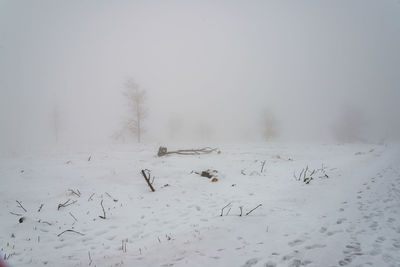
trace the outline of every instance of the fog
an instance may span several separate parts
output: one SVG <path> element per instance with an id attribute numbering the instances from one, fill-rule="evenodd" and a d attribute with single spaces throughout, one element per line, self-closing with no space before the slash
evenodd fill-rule
<path id="1" fill-rule="evenodd" d="M 116 142 L 134 142 L 135 139 L 116 140 L 112 136 L 121 129 L 123 121 L 129 114 L 129 107 L 123 94 L 125 81 L 132 77 L 147 93 L 147 117 L 144 121 L 143 143 L 163 143 L 185 141 L 195 143 L 250 142 L 263 140 L 264 115 L 267 111 L 275 120 L 279 140 L 301 141 L 308 140 L 335 140 L 335 129 L 349 114 L 358 113 L 360 140 L 375 142 L 385 139 L 397 139 L 400 134 L 399 108 L 400 90 L 400 3 L 396 1 L 218 1 L 58 1 L 0 1 L 0 150 L 60 144 L 106 144 Z M 54 135 L 54 115 L 57 111 L 59 131 L 57 141 Z"/>

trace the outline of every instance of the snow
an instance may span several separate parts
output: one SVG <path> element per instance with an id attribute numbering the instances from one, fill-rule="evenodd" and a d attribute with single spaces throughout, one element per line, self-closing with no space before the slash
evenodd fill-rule
<path id="1" fill-rule="evenodd" d="M 219 148 L 222 152 L 197 156 L 179 155 L 156 157 L 158 145 L 149 145 L 137 147 L 116 147 L 94 151 L 72 152 L 53 151 L 0 157 L 1 196 L 0 222 L 0 252 L 11 266 L 250 266 L 400 266 L 400 148 L 398 144 L 384 145 L 360 144 L 356 145 L 263 143 L 259 144 L 225 145 Z M 295 179 L 306 165 L 310 170 L 323 168 L 329 178 L 316 176 L 308 185 Z M 155 192 L 151 192 L 140 172 L 141 169 L 149 169 L 154 177 Z M 192 172 L 208 170 L 217 170 L 217 182 Z M 59 204 L 69 200 L 74 204 L 58 209 Z M 105 208 L 106 218 L 102 220 L 101 200 Z M 22 223 L 17 222 L 21 217 L 10 213 L 22 214 L 25 219 Z M 221 209 L 231 202 L 221 217 Z M 168 147 L 169 150 L 189 147 Z M 261 172 L 262 162 L 266 161 L 263 172 Z M 246 216 L 248 211 L 263 204 Z M 242 206 L 244 216 L 238 216 Z M 20 201 L 26 212 L 15 201 Z"/>

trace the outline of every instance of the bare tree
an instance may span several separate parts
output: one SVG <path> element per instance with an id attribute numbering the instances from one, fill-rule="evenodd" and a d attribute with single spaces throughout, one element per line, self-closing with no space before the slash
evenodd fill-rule
<path id="1" fill-rule="evenodd" d="M 135 136 L 136 136 L 139 143 L 141 142 L 141 138 L 143 131 L 143 120 L 146 118 L 147 114 L 145 107 L 146 97 L 146 91 L 140 88 L 138 84 L 134 80 L 130 78 L 125 83 L 125 89 L 124 95 L 127 99 L 131 112 L 129 117 L 125 123 L 123 131 L 127 130 Z"/>

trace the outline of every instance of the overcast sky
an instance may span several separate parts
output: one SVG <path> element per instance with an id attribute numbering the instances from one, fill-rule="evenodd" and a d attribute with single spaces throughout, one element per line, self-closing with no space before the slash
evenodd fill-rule
<path id="1" fill-rule="evenodd" d="M 206 134 L 219 141 L 248 140 L 260 140 L 261 115 L 266 109 L 277 118 L 282 136 L 291 139 L 298 137 L 327 137 L 345 109 L 359 110 L 368 121 L 366 131 L 372 135 L 391 136 L 399 133 L 400 67 L 400 2 L 396 0 L 370 1 L 366 0 L 342 1 L 92 1 L 0 1 L 0 145 L 16 143 L 24 145 L 52 141 L 51 121 L 55 106 L 59 110 L 61 127 L 60 142 L 109 142 L 127 115 L 127 106 L 122 94 L 124 81 L 131 76 L 147 91 L 149 116 L 146 122 L 145 142 L 166 142 L 170 136 L 168 122 L 175 121 L 189 139 L 203 138 L 200 129 L 208 129 Z"/>

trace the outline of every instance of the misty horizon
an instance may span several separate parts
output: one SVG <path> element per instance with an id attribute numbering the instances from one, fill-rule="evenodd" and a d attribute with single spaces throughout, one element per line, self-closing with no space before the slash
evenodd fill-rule
<path id="1" fill-rule="evenodd" d="M 135 138 L 116 141 L 113 137 L 129 114 L 129 107 L 123 94 L 125 81 L 132 78 L 146 91 L 148 116 L 144 121 L 143 142 L 175 142 L 185 140 L 192 143 L 223 142 L 248 142 L 265 140 L 263 133 L 264 114 L 269 114 L 276 123 L 277 140 L 336 140 L 335 129 L 349 113 L 355 113 L 359 122 L 360 140 L 368 142 L 399 138 L 400 60 L 400 4 L 396 1 L 339 1 L 333 2 L 305 1 L 293 3 L 277 1 L 244 3 L 237 1 L 222 3 L 194 2 L 78 1 L 0 1 L 0 117 L 1 123 L 0 144 L 2 148 L 63 144 L 134 142 Z M 53 125 L 55 111 L 59 121 L 59 137 L 55 141 Z"/>

